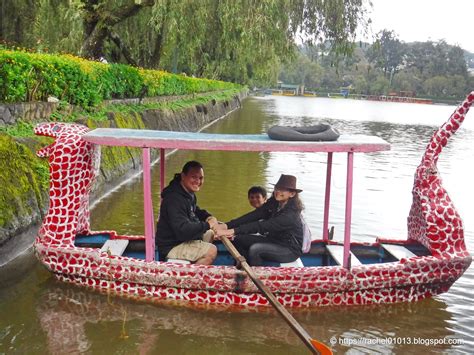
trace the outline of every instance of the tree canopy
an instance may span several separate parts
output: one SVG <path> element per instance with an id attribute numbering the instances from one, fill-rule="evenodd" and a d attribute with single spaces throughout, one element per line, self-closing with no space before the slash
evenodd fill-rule
<path id="1" fill-rule="evenodd" d="M 299 55 L 295 61 L 283 67 L 279 78 L 287 83 L 304 85 L 308 90 L 339 92 L 341 87 L 350 88 L 351 93 L 385 95 L 392 93 L 406 92 L 423 96 L 442 98 L 460 99 L 474 87 L 474 77 L 468 74 L 468 61 L 472 56 L 457 45 L 448 45 L 445 40 L 406 43 L 399 40 L 395 32 L 384 29 L 376 35 L 376 40 L 373 44 L 361 43 L 354 48 L 353 55 L 342 59 L 334 56 L 325 45 L 300 47 Z"/>
<path id="2" fill-rule="evenodd" d="M 3 0 L 1 7 L 0 37 L 4 40 L 26 47 L 55 52 L 68 52 L 92 59 L 104 58 L 108 61 L 132 64 L 144 67 L 243 83 L 261 83 L 277 80 L 278 64 L 294 58 L 296 37 L 301 37 L 307 42 L 330 41 L 334 51 L 340 53 L 349 53 L 358 28 L 366 25 L 366 10 L 369 5 L 369 0 L 180 0 Z"/>

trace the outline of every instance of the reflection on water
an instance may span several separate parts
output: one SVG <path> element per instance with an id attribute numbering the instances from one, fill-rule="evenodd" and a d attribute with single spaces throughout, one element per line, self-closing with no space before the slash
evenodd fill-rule
<path id="1" fill-rule="evenodd" d="M 91 352 L 186 354 L 230 353 L 234 354 L 305 353 L 305 349 L 284 322 L 274 312 L 253 313 L 231 312 L 220 309 L 199 310 L 182 307 L 140 304 L 107 297 L 53 282 L 50 275 L 35 263 L 34 267 L 15 282 L 0 280 L 0 352 L 40 353 Z M 392 144 L 392 151 L 355 155 L 352 235 L 354 240 L 371 241 L 377 236 L 406 238 L 406 218 L 410 209 L 413 175 L 432 132 L 452 113 L 454 107 L 311 98 L 270 97 L 246 99 L 242 109 L 209 127 L 206 131 L 220 133 L 262 133 L 275 124 L 298 125 L 328 122 L 345 134 L 370 134 L 380 136 Z M 472 266 L 447 294 L 413 304 L 346 308 L 328 308 L 310 311 L 295 311 L 295 316 L 314 337 L 328 344 L 333 336 L 341 343 L 343 339 L 399 337 L 398 343 L 335 345 L 337 352 L 429 353 L 460 352 L 469 353 L 474 345 L 474 320 L 473 299 L 474 267 Z M 270 190 L 282 172 L 297 175 L 302 187 L 306 218 L 315 236 L 321 236 L 323 210 L 326 158 L 325 154 L 178 151 L 168 158 L 166 168 L 166 183 L 185 161 L 193 159 L 201 161 L 205 168 L 205 184 L 198 196 L 199 204 L 224 221 L 250 210 L 246 194 L 249 185 L 262 184 Z M 470 188 L 474 157 L 474 116 L 471 111 L 462 127 L 441 155 L 438 165 L 444 184 L 464 220 L 467 245 L 470 251 L 474 252 L 474 222 L 470 208 L 474 197 L 474 189 Z M 104 199 L 92 210 L 92 225 L 95 230 L 112 229 L 129 234 L 143 234 L 142 182 L 138 178 Z M 335 239 L 342 239 L 343 232 L 346 168 L 346 154 L 334 154 L 330 223 L 335 226 Z M 409 338 L 440 339 L 446 337 L 463 340 L 465 344 L 430 346 L 407 344 Z M 153 195 L 155 216 L 159 208 L 159 170 L 157 166 L 153 172 Z"/>
<path id="2" fill-rule="evenodd" d="M 46 347 L 51 354 L 63 354 L 69 352 L 99 352 L 103 349 L 109 349 L 109 353 L 175 353 L 192 354 L 227 353 L 231 354 L 270 353 L 274 354 L 305 353 L 305 347 L 273 310 L 243 313 L 231 308 L 214 307 L 192 308 L 136 303 L 91 292 L 77 288 L 70 288 L 52 281 L 45 283 L 36 301 L 37 317 L 46 336 Z M 453 331 L 448 328 L 449 315 L 443 302 L 430 300 L 415 308 L 413 304 L 403 304 L 380 307 L 339 308 L 327 308 L 322 311 L 300 311 L 294 312 L 296 318 L 309 333 L 321 339 L 337 338 L 339 343 L 333 347 L 339 352 L 350 348 L 344 344 L 344 339 L 368 338 L 373 339 L 408 339 L 412 337 L 410 325 L 414 319 L 422 318 L 418 325 L 422 327 L 417 333 L 418 338 L 429 338 L 434 330 L 438 337 L 453 337 Z M 351 350 L 386 352 L 390 350 L 399 353 L 407 350 L 425 352 L 425 345 L 408 346 L 396 340 L 392 344 L 378 345 L 351 344 Z M 437 346 L 438 350 L 449 349 L 449 346 Z M 426 311 L 430 311 L 430 319 L 425 318 Z M 397 319 L 397 325 L 392 324 L 393 317 Z"/>

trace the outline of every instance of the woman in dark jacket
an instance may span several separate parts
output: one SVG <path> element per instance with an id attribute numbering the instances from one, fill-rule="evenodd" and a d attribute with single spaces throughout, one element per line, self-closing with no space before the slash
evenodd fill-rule
<path id="1" fill-rule="evenodd" d="M 265 260 L 283 263 L 292 262 L 299 258 L 302 253 L 303 231 L 301 219 L 302 203 L 298 195 L 302 190 L 296 188 L 296 177 L 282 174 L 275 187 L 273 195 L 265 204 L 253 211 L 218 227 L 217 235 L 234 239 L 234 244 L 240 253 L 245 256 L 249 264 L 253 266 L 262 266 Z"/>

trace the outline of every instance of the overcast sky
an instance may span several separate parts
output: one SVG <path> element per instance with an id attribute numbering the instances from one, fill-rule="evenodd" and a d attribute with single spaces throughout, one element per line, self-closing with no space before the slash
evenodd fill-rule
<path id="1" fill-rule="evenodd" d="M 441 39 L 445 39 L 447 43 L 453 45 L 458 44 L 462 48 L 474 53 L 474 0 L 399 0 L 395 1 L 387 0 L 372 0 L 373 8 L 371 15 L 372 23 L 372 29 L 373 35 L 383 29 L 394 30 L 400 40 L 407 42 L 432 40 L 437 41 Z"/>

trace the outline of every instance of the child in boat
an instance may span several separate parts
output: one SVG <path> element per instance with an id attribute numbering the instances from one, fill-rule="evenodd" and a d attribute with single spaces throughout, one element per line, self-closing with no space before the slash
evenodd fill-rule
<path id="1" fill-rule="evenodd" d="M 198 207 L 195 192 L 199 191 L 204 181 L 204 173 L 202 165 L 196 161 L 189 161 L 184 165 L 180 174 L 175 174 L 174 178 L 161 194 L 162 199 L 160 209 L 160 216 L 157 224 L 156 239 L 156 245 L 158 249 L 161 261 L 168 259 L 179 259 L 188 260 L 197 264 L 211 265 L 217 255 L 217 248 L 212 244 L 213 234 L 212 229 L 218 224 L 217 219 L 205 210 Z"/>
<path id="2" fill-rule="evenodd" d="M 296 177 L 282 174 L 276 184 L 272 197 L 257 209 L 225 224 L 218 225 L 216 229 L 216 238 L 223 236 L 233 240 L 236 248 L 247 260 L 251 266 L 262 266 L 265 260 L 283 263 L 292 262 L 299 258 L 302 253 L 303 229 L 300 217 L 303 205 L 299 197 L 301 190 L 296 187 Z"/>
<path id="3" fill-rule="evenodd" d="M 265 188 L 261 186 L 252 186 L 248 191 L 248 200 L 249 202 L 252 207 L 257 208 L 263 205 L 267 200 L 267 192 Z"/>

